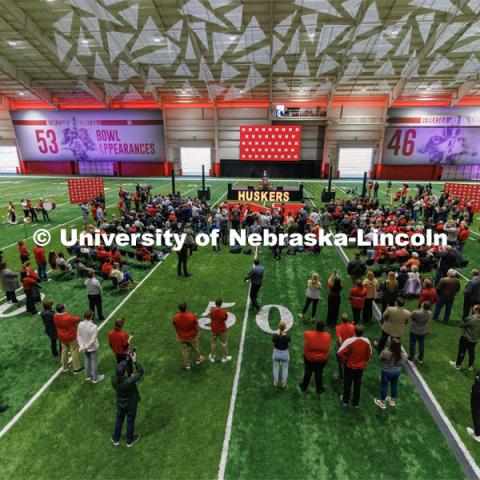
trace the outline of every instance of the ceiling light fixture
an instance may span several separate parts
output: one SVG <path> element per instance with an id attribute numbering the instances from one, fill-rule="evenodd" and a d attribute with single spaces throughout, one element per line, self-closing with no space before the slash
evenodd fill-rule
<path id="1" fill-rule="evenodd" d="M 20 96 L 24 96 L 25 95 L 24 92 L 18 92 L 19 97 Z"/>
<path id="2" fill-rule="evenodd" d="M 233 35 L 228 38 L 232 41 L 234 41 L 236 38 L 236 36 Z"/>
<path id="3" fill-rule="evenodd" d="M 13 47 L 17 46 L 17 42 L 12 40 L 8 40 L 7 43 L 9 45 L 12 47 Z"/>
<path id="4" fill-rule="evenodd" d="M 163 38 L 157 37 L 154 38 L 154 43 L 161 43 L 162 39 Z"/>

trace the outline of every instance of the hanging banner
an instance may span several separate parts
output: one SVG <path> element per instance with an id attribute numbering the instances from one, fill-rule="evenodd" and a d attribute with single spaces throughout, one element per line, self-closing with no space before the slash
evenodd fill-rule
<path id="1" fill-rule="evenodd" d="M 162 114 L 161 110 L 67 110 L 63 111 L 41 110 L 32 111 L 15 111 L 11 113 L 17 141 L 23 160 L 40 161 L 144 161 L 160 162 L 165 160 L 164 132 Z"/>

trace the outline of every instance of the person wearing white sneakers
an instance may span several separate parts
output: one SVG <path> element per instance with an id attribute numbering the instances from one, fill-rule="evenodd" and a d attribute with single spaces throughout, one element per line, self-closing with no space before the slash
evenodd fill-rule
<path id="1" fill-rule="evenodd" d="M 472 385 L 471 394 L 471 411 L 473 424 L 474 428 L 468 427 L 466 429 L 468 433 L 472 438 L 478 442 L 480 442 L 480 372 L 477 372 L 475 378 L 474 384 Z"/>
<path id="2" fill-rule="evenodd" d="M 278 333 L 275 333 L 272 338 L 274 349 L 272 358 L 273 362 L 273 368 L 274 386 L 277 387 L 286 388 L 286 384 L 288 376 L 289 356 L 289 344 L 291 340 L 290 336 L 286 334 L 286 323 L 282 320 L 279 325 Z M 279 381 L 280 369 L 282 369 L 282 378 L 281 382 Z"/>
<path id="3" fill-rule="evenodd" d="M 457 369 L 460 369 L 467 351 L 468 351 L 468 369 L 472 371 L 474 370 L 475 350 L 476 345 L 480 338 L 480 305 L 475 305 L 473 308 L 473 314 L 462 321 L 461 326 L 463 330 L 459 340 L 457 357 L 456 361 L 449 361 L 450 365 Z"/>
<path id="4" fill-rule="evenodd" d="M 379 408 L 384 409 L 386 408 L 386 402 L 388 401 L 389 405 L 393 407 L 396 405 L 397 391 L 397 386 L 401 371 L 401 367 L 403 356 L 401 349 L 401 343 L 399 339 L 392 337 L 390 343 L 389 348 L 383 350 L 379 357 L 382 366 L 381 377 L 381 394 L 380 399 L 375 398 L 374 402 Z M 390 384 L 391 396 L 387 397 L 389 384 Z"/>
<path id="5" fill-rule="evenodd" d="M 222 351 L 222 363 L 226 363 L 232 360 L 232 356 L 228 355 L 227 331 L 228 327 L 227 326 L 228 312 L 222 308 L 222 299 L 218 298 L 215 302 L 215 307 L 210 311 L 211 327 L 211 350 L 209 357 L 210 362 L 214 363 L 215 361 L 217 339 L 220 339 Z"/>
<path id="6" fill-rule="evenodd" d="M 99 343 L 97 338 L 98 332 L 98 327 L 92 322 L 94 313 L 90 308 L 84 312 L 84 320 L 79 323 L 77 331 L 77 339 L 79 346 L 79 351 L 84 353 L 85 357 L 85 378 L 87 381 L 91 380 L 95 384 L 103 380 L 106 377 L 103 375 L 99 375 L 97 371 L 98 361 L 98 355 Z"/>

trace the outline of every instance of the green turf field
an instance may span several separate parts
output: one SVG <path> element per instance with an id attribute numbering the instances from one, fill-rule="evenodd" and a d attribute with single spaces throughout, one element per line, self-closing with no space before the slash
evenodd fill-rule
<path id="1" fill-rule="evenodd" d="M 151 270 L 133 262 L 129 269 L 140 284 L 126 293 L 115 291 L 107 284 L 104 288 L 104 312 L 115 312 L 100 333 L 100 371 L 111 376 L 115 362 L 105 339 L 115 317 L 122 316 L 147 374 L 139 386 L 142 398 L 136 428 L 143 438 L 133 449 L 115 448 L 109 441 L 114 421 L 114 394 L 108 380 L 96 385 L 85 382 L 82 376 L 61 375 L 52 382 L 12 428 L 0 440 L 0 478 L 114 478 L 211 479 L 218 475 L 237 362 L 248 291 L 242 279 L 254 259 L 247 255 L 213 254 L 208 247 L 196 251 L 189 264 L 193 277 L 177 277 L 175 253 Z M 306 253 L 273 262 L 266 248 L 258 254 L 267 271 L 260 297 L 261 303 L 287 307 L 293 315 L 290 373 L 287 390 L 281 391 L 273 388 L 271 368 L 272 345 L 270 335 L 261 330 L 249 312 L 225 473 L 226 479 L 309 478 L 430 478 L 457 479 L 465 476 L 407 375 L 401 377 L 397 409 L 379 410 L 372 402 L 379 392 L 379 364 L 373 357 L 366 372 L 360 410 L 342 409 L 338 400 L 342 386 L 332 378 L 337 368 L 333 353 L 325 370 L 326 393 L 319 398 L 312 389 L 305 395 L 295 387 L 303 372 L 302 343 L 303 331 L 310 327 L 296 317 L 303 304 L 306 281 L 314 270 L 319 272 L 323 285 L 332 270 L 345 271 L 337 250 L 325 247 L 318 257 Z M 2 382 L 0 400 L 12 406 L 0 419 L 1 430 L 58 369 L 58 361 L 52 360 L 41 320 L 24 314 L 0 319 Z M 228 337 L 234 362 L 224 365 L 206 363 L 187 372 L 182 369 L 181 354 L 170 322 L 179 301 L 186 300 L 198 317 L 217 296 L 234 305 L 228 309 L 237 317 Z M 446 362 L 455 353 L 459 327 L 436 325 L 427 342 L 427 360 L 420 370 L 474 457 L 480 462 L 477 445 L 463 431 L 470 423 L 468 397 L 472 376 L 463 371 L 455 372 Z M 79 207 L 69 205 L 65 179 L 0 177 L 0 203 L 12 198 L 17 203 L 26 194 L 53 198 L 59 206 L 51 215 L 52 249 L 59 249 L 58 225 L 81 226 Z M 87 306 L 86 294 L 80 279 L 55 279 L 42 286 L 42 292 L 56 301 L 66 303 L 72 313 L 80 315 Z M 19 263 L 15 242 L 25 236 L 24 225 L 0 225 L 0 246 L 9 264 L 18 269 Z M 133 190 L 136 180 L 106 179 L 107 203 L 116 212 L 117 191 L 120 183 Z M 213 202 L 225 199 L 227 181 L 210 181 Z M 177 180 L 177 190 L 194 195 L 200 180 Z M 317 205 L 325 183 L 303 182 Z M 171 187 L 168 179 L 148 179 L 155 192 L 167 193 Z M 478 245 L 472 240 L 465 250 L 472 265 L 478 262 Z M 274 306 L 269 317 L 270 328 L 275 329 L 280 317 Z M 205 354 L 209 348 L 209 332 L 202 331 L 200 344 Z M 338 197 L 344 197 L 347 183 L 335 183 Z M 372 341 L 379 334 L 378 326 L 370 325 L 367 332 Z M 322 318 L 326 311 L 325 287 L 318 317 Z M 27 226 L 26 236 L 31 236 L 35 228 Z M 453 310 L 458 314 L 461 302 L 456 303 Z M 345 297 L 342 308 L 350 311 Z M 349 288 L 345 273 L 345 296 Z"/>

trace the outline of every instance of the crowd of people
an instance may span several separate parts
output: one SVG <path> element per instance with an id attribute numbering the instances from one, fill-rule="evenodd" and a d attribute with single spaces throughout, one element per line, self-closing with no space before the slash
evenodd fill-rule
<path id="1" fill-rule="evenodd" d="M 275 232 L 300 233 L 327 231 L 343 232 L 352 237 L 362 228 L 367 237 L 375 232 L 415 234 L 430 229 L 448 234 L 448 247 L 376 247 L 360 249 L 346 267 L 352 285 L 347 295 L 352 315 L 340 314 L 345 283 L 337 271 L 332 272 L 327 281 L 327 306 L 326 323 L 316 318 L 322 287 L 318 273 L 313 273 L 306 283 L 305 302 L 299 317 L 305 321 L 311 308 L 310 320 L 314 328 L 304 332 L 303 359 L 305 372 L 298 388 L 306 392 L 314 375 L 316 393 L 325 393 L 324 370 L 331 353 L 332 339 L 327 327 L 334 330 L 337 378 L 344 383 L 340 404 L 359 408 L 363 373 L 371 359 L 373 350 L 364 330 L 374 318 L 380 316 L 381 332 L 374 345 L 381 367 L 379 394 L 373 401 L 382 410 L 396 405 L 398 380 L 403 362 L 425 362 L 426 340 L 433 321 L 439 320 L 443 310 L 443 322 L 449 323 L 454 300 L 463 293 L 463 312 L 456 359 L 450 362 L 455 369 L 460 368 L 468 352 L 468 370 L 474 370 L 475 347 L 480 338 L 480 276 L 476 268 L 462 293 L 456 269 L 467 265 L 462 252 L 469 237 L 474 211 L 473 205 L 461 202 L 445 193 L 437 196 L 430 185 L 422 186 L 413 194 L 406 185 L 391 205 L 380 204 L 378 197 L 379 183 L 368 184 L 366 196 L 330 202 L 322 208 L 304 206 L 293 212 L 286 212 L 284 208 L 256 211 L 247 207 L 231 205 L 210 206 L 205 202 L 176 195 L 154 195 L 148 186 L 137 185 L 135 194 L 120 188 L 118 206 L 121 214 L 107 216 L 104 197 L 97 198 L 90 205 L 80 204 L 86 230 L 98 228 L 107 233 L 138 233 L 159 229 L 185 233 L 187 237 L 184 247 L 177 253 L 179 276 L 189 277 L 188 260 L 195 250 L 195 233 L 219 230 L 221 242 L 212 249 L 220 254 L 222 244 L 226 246 L 229 229 L 247 228 L 252 234 L 267 229 Z M 60 252 L 50 252 L 48 258 L 41 247 L 35 247 L 34 256 L 38 271 L 32 268 L 29 249 L 21 240 L 18 247 L 22 269 L 19 275 L 2 262 L 0 266 L 0 277 L 9 302 L 15 303 L 20 278 L 26 298 L 27 312 L 37 314 L 36 306 L 40 301 L 41 282 L 48 281 L 46 263 L 66 274 L 76 273 L 84 278 L 89 307 L 82 318 L 68 313 L 65 305 L 44 300 L 41 315 L 49 339 L 52 356 L 61 356 L 62 370 L 68 372 L 71 364 L 74 374 L 84 373 L 86 379 L 98 383 L 105 377 L 98 372 L 98 328 L 93 320 L 103 321 L 102 282 L 110 279 L 116 288 L 135 283 L 123 258 L 133 258 L 147 265 L 163 260 L 165 252 L 141 246 L 132 251 L 123 251 L 116 247 L 76 245 L 69 250 L 75 258 L 73 264 Z M 112 382 L 117 394 L 117 417 L 112 443 L 119 444 L 123 421 L 127 417 L 127 446 L 132 446 L 139 438 L 135 433 L 135 419 L 139 395 L 136 385 L 144 373 L 131 346 L 132 337 L 123 331 L 124 319 L 117 319 L 109 337 L 110 346 L 115 355 L 117 366 Z M 191 352 L 196 366 L 207 359 L 200 351 L 199 340 L 200 330 L 197 317 L 181 302 L 173 319 L 173 325 L 179 344 L 185 369 L 191 370 Z M 273 384 L 279 388 L 287 388 L 291 340 L 285 323 L 281 322 L 273 338 Z M 218 298 L 210 313 L 211 331 L 209 362 L 216 362 L 217 342 L 221 347 L 221 363 L 229 363 L 227 313 Z M 265 271 L 256 257 L 253 266 L 244 278 L 250 283 L 250 304 L 257 312 L 261 310 L 259 298 Z M 480 404 L 472 401 L 474 426 L 469 433 L 480 442 Z M 282 247 L 272 247 L 273 260 L 282 260 Z M 302 247 L 287 247 L 287 254 L 302 253 Z M 407 310 L 405 300 L 416 299 L 416 307 Z M 403 353 L 402 342 L 408 332 L 408 353 Z M 312 246 L 311 252 L 319 255 L 320 249 Z M 84 367 L 79 354 L 84 353 Z"/>

